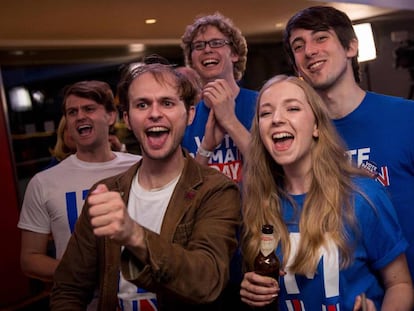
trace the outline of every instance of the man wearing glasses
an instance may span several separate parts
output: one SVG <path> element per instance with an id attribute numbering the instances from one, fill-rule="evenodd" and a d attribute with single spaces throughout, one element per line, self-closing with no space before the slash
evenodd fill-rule
<path id="1" fill-rule="evenodd" d="M 194 69 L 200 76 L 203 82 L 202 101 L 196 106 L 196 115 L 192 125 L 187 128 L 183 141 L 183 146 L 195 157 L 198 162 L 212 166 L 237 182 L 241 182 L 243 155 L 247 152 L 250 139 L 250 128 L 254 113 L 254 109 L 257 92 L 242 88 L 238 84 L 245 70 L 247 57 L 247 44 L 239 29 L 234 26 L 232 21 L 221 14 L 217 13 L 198 18 L 192 24 L 187 27 L 182 39 L 182 43 L 186 64 Z"/>
<path id="2" fill-rule="evenodd" d="M 186 65 L 192 67 L 200 76 L 203 82 L 202 99 L 197 105 L 195 117 L 192 124 L 187 127 L 182 144 L 196 159 L 199 163 L 208 165 L 220 171 L 236 182 L 240 182 L 242 177 L 243 155 L 247 154 L 250 141 L 250 129 L 255 110 L 257 92 L 240 87 L 238 83 L 244 74 L 247 58 L 247 43 L 240 30 L 234 26 L 232 21 L 218 13 L 211 15 L 203 16 L 195 20 L 193 24 L 188 25 L 182 38 L 182 46 L 184 53 Z M 223 294 L 224 310 L 229 309 L 242 310 L 247 307 L 241 301 L 239 291 L 242 278 L 241 259 L 238 252 L 232 259 L 230 270 L 230 283 Z"/>

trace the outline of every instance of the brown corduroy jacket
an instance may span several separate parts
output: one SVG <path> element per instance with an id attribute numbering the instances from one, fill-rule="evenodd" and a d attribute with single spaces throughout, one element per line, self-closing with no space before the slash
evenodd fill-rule
<path id="1" fill-rule="evenodd" d="M 134 283 L 140 287 L 157 294 L 158 310 L 220 310 L 218 298 L 228 281 L 230 260 L 237 246 L 236 232 L 240 223 L 240 193 L 237 185 L 223 174 L 213 169 L 198 164 L 184 151 L 187 160 L 184 169 L 171 198 L 164 217 L 160 235 L 145 229 L 145 238 L 149 254 L 147 263 L 140 262 L 125 248 L 121 255 L 121 246 L 108 238 L 96 237 L 93 233 L 88 212 L 89 207 L 87 201 L 77 222 L 75 230 L 70 240 L 66 251 L 57 269 L 50 304 L 52 310 L 85 310 L 93 295 L 95 289 L 99 287 L 99 297 L 98 310 L 116 310 L 118 306 L 117 294 L 119 273 L 120 268 L 125 279 Z M 127 204 L 132 180 L 142 162 L 139 162 L 124 173 L 99 182 L 106 184 L 109 190 L 119 191 Z"/>

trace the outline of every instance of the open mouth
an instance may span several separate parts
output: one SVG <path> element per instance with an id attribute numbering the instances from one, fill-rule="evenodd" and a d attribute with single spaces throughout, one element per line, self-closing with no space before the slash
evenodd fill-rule
<path id="1" fill-rule="evenodd" d="M 169 129 L 168 128 L 159 126 L 160 127 L 153 127 L 146 130 L 146 134 L 149 136 L 155 137 L 160 136 L 164 134 L 169 133 Z"/>
<path id="2" fill-rule="evenodd" d="M 293 139 L 295 137 L 291 134 L 286 132 L 282 133 L 277 133 L 272 136 L 272 138 L 275 143 L 279 142 L 283 142 L 287 140 Z"/>
<path id="3" fill-rule="evenodd" d="M 294 137 L 291 133 L 285 132 L 281 133 L 277 133 L 271 136 L 274 143 L 276 150 L 280 151 L 284 151 L 288 149 L 291 145 L 294 139 Z"/>
<path id="4" fill-rule="evenodd" d="M 158 149 L 163 147 L 168 137 L 168 135 L 170 131 L 170 129 L 166 127 L 159 126 L 157 127 L 153 127 L 146 130 L 146 133 L 148 140 L 149 145 L 153 148 Z"/>
<path id="5" fill-rule="evenodd" d="M 315 71 L 321 68 L 321 66 L 326 62 L 324 61 L 318 61 L 316 62 L 315 62 L 309 65 L 308 68 L 309 70 L 314 71 Z"/>
<path id="6" fill-rule="evenodd" d="M 203 66 L 207 67 L 216 65 L 220 62 L 218 60 L 214 59 L 207 59 L 203 61 L 202 64 Z"/>
<path id="7" fill-rule="evenodd" d="M 85 136 L 91 133 L 92 129 L 92 126 L 90 125 L 82 125 L 78 127 L 77 130 L 80 135 L 81 136 Z"/>

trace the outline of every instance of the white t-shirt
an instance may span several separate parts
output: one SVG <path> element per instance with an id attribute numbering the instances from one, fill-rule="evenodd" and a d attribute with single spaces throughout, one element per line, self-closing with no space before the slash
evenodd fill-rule
<path id="1" fill-rule="evenodd" d="M 162 188 L 147 190 L 141 187 L 138 182 L 138 172 L 133 179 L 128 202 L 128 212 L 131 217 L 142 226 L 156 233 L 160 233 L 163 220 L 167 207 L 180 176 L 178 176 Z M 118 298 L 123 311 L 136 310 L 133 305 L 136 305 L 138 310 L 157 310 L 156 296 L 155 293 L 149 292 L 127 281 L 123 277 L 121 272 L 120 274 Z"/>
<path id="2" fill-rule="evenodd" d="M 89 190 L 93 184 L 102 179 L 124 172 L 141 158 L 140 156 L 128 153 L 114 152 L 116 156 L 113 160 L 105 162 L 85 162 L 78 159 L 76 155 L 72 155 L 57 165 L 44 171 L 37 173 L 30 181 L 26 189 L 19 221 L 17 227 L 34 232 L 46 234 L 52 233 L 56 249 L 56 258 L 60 259 L 65 251 L 67 244 L 74 229 L 75 223 L 81 212 L 84 202 Z"/>

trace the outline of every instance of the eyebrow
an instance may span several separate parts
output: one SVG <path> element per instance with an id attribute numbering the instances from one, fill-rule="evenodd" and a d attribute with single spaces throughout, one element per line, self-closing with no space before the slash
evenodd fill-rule
<path id="1" fill-rule="evenodd" d="M 266 102 L 259 104 L 259 109 L 269 107 L 267 106 L 271 106 L 273 105 L 269 102 Z"/>
<path id="2" fill-rule="evenodd" d="M 298 102 L 302 104 L 304 103 L 298 98 L 296 97 L 288 97 L 290 98 L 286 98 L 286 99 L 282 101 L 287 103 L 294 102 Z"/>
<path id="3" fill-rule="evenodd" d="M 312 36 L 316 34 L 317 33 L 322 32 L 326 32 L 330 33 L 330 29 L 314 29 L 310 31 Z M 302 36 L 298 36 L 294 38 L 290 43 L 290 45 L 291 45 L 296 42 L 299 41 L 305 41 L 303 37 Z M 304 30 L 308 30 L 310 29 L 306 29 Z"/>
<path id="4" fill-rule="evenodd" d="M 156 100 L 159 101 L 169 100 L 172 101 L 180 101 L 181 99 L 177 96 L 162 96 L 160 97 L 156 97 Z M 132 103 L 143 101 L 146 102 L 151 102 L 153 101 L 152 98 L 146 97 L 137 97 L 132 100 Z"/>
<path id="5" fill-rule="evenodd" d="M 304 41 L 304 39 L 300 36 L 296 37 L 290 42 L 291 47 L 294 43 L 295 43 L 299 41 Z"/>
<path id="6" fill-rule="evenodd" d="M 101 104 L 95 103 L 88 103 L 86 104 L 78 105 L 78 104 L 74 106 L 66 106 L 65 109 L 81 109 L 93 106 L 97 106 Z"/>
<path id="7" fill-rule="evenodd" d="M 305 106 L 305 103 L 301 100 L 297 98 L 291 97 L 292 98 L 287 98 L 283 99 L 283 101 L 279 104 L 284 105 L 292 103 L 298 103 L 303 106 Z M 272 103 L 268 102 L 263 102 L 265 103 L 259 104 L 259 109 L 264 107 L 265 108 L 269 106 L 273 106 Z"/>

